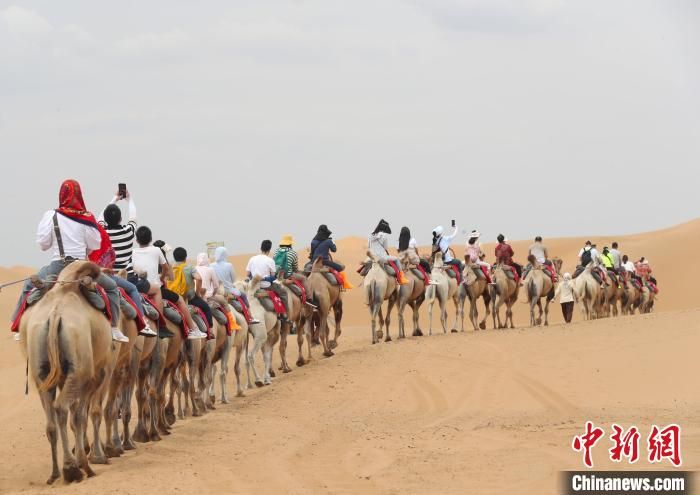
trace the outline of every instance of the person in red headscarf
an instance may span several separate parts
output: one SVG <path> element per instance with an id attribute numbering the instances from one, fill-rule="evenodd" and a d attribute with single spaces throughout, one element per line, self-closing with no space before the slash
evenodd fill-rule
<path id="1" fill-rule="evenodd" d="M 62 183 L 59 193 L 59 208 L 49 210 L 44 214 L 37 228 L 37 243 L 43 251 L 51 251 L 51 262 L 38 272 L 38 277 L 43 280 L 52 275 L 56 276 L 72 261 L 89 259 L 107 268 L 112 255 L 109 237 L 105 240 L 106 232 L 98 225 L 93 214 L 86 209 L 79 182 L 69 179 Z M 105 291 L 109 299 L 112 319 L 112 338 L 120 342 L 129 342 L 127 338 L 118 327 L 120 311 L 120 296 L 116 283 L 103 273 L 96 281 Z M 27 280 L 13 317 L 14 321 L 25 298 L 32 288 L 31 282 Z M 56 225 L 60 234 L 60 243 L 57 237 L 55 231 Z"/>

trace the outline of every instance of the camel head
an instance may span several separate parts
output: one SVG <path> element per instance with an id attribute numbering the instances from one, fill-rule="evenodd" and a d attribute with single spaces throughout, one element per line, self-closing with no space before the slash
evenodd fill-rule
<path id="1" fill-rule="evenodd" d="M 444 266 L 443 257 L 442 252 L 438 251 L 434 256 L 433 261 L 433 267 L 436 268 L 440 268 Z"/>
<path id="2" fill-rule="evenodd" d="M 240 291 L 242 293 L 247 294 L 250 286 L 250 282 L 246 280 L 239 280 L 233 283 L 234 287 Z"/>
<path id="3" fill-rule="evenodd" d="M 366 253 L 367 257 L 371 260 L 372 263 L 377 263 L 378 261 L 377 257 L 369 250 Z"/>
<path id="4" fill-rule="evenodd" d="M 538 267 L 539 265 L 539 263 L 537 261 L 537 260 L 534 255 L 530 254 L 527 258 L 528 262 L 534 267 Z"/>
<path id="5" fill-rule="evenodd" d="M 407 267 L 411 264 L 409 259 L 409 255 L 407 252 L 403 252 L 401 255 L 399 260 L 402 265 L 402 266 Z"/>
<path id="6" fill-rule="evenodd" d="M 61 286 L 60 282 L 72 282 L 81 281 L 81 285 L 93 286 L 95 282 L 102 272 L 101 268 L 97 264 L 87 261 L 74 261 L 68 265 L 63 269 L 58 277 L 59 287 Z M 63 285 L 62 287 L 78 289 L 78 284 L 70 284 L 68 285 Z"/>
<path id="7" fill-rule="evenodd" d="M 563 264 L 563 260 L 560 258 L 556 257 L 552 259 L 552 263 L 554 267 L 557 274 L 560 274 L 562 269 Z"/>

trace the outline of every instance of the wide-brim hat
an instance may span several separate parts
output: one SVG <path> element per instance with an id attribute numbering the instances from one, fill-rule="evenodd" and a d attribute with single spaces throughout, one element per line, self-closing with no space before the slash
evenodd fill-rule
<path id="1" fill-rule="evenodd" d="M 287 234 L 283 235 L 279 243 L 279 245 L 284 246 L 290 246 L 294 244 L 294 240 L 292 235 L 290 234 Z"/>
<path id="2" fill-rule="evenodd" d="M 469 235 L 470 238 L 479 238 L 481 234 L 480 233 L 480 232 L 476 230 L 472 230 L 470 234 Z"/>

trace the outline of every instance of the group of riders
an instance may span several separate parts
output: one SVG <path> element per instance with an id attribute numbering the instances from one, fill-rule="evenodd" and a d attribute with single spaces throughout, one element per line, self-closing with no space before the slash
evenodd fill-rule
<path id="1" fill-rule="evenodd" d="M 12 331 L 18 330 L 21 315 L 33 290 L 37 291 L 57 277 L 63 268 L 73 261 L 89 259 L 102 267 L 102 273 L 95 282 L 109 304 L 113 340 L 128 343 L 128 338 L 119 330 L 120 299 L 126 299 L 138 313 L 141 336 L 166 338 L 173 336 L 163 323 L 156 329 L 150 328 L 144 316 L 144 300 L 155 307 L 162 314 L 167 304 L 180 313 L 188 339 L 211 338 L 193 320 L 188 306 L 192 306 L 212 327 L 212 307 L 217 307 L 226 315 L 229 331 L 239 329 L 228 303 L 237 299 L 248 324 L 260 323 L 250 314 L 248 296 L 236 287 L 236 275 L 225 247 L 216 247 L 213 263 L 205 252 L 198 254 L 195 266 L 187 263 L 187 250 L 181 247 L 173 249 L 160 239 L 154 242 L 150 227 L 137 225 L 135 199 L 125 190 L 120 190 L 97 219 L 86 209 L 79 182 L 67 179 L 60 187 L 58 208 L 46 211 L 37 228 L 37 242 L 42 250 L 51 252 L 51 262 L 26 282 L 12 318 Z M 430 277 L 432 261 L 439 252 L 444 263 L 461 283 L 464 262 L 455 257 L 450 245 L 460 231 L 453 219 L 449 235 L 441 225 L 432 230 L 432 251 L 428 257 L 420 257 L 416 240 L 406 226 L 400 230 L 397 256 L 391 256 L 389 237 L 392 233 L 389 223 L 382 219 L 368 238 L 368 248 L 373 257 L 392 268 L 399 285 L 408 283 L 401 260 L 420 271 L 428 285 L 436 284 Z M 271 240 L 262 241 L 260 254 L 252 257 L 246 266 L 246 277 L 260 281 L 260 287 L 271 293 L 280 319 L 286 320 L 287 292 L 277 280 L 290 279 L 303 287 L 305 283 L 292 235 L 284 235 L 273 254 Z M 656 283 L 648 259 L 633 262 L 621 254 L 616 242 L 600 251 L 589 240 L 578 254 L 579 264 L 573 279 L 591 264 L 591 272 L 601 285 L 636 283 L 646 284 L 656 292 Z M 557 275 L 541 237 L 537 236 L 528 251 L 528 263 L 526 267 L 514 261 L 515 252 L 503 234 L 499 234 L 494 252 L 497 264 L 510 271 L 517 284 L 536 263 L 548 272 L 554 283 Z M 332 259 L 337 247 L 327 226 L 320 225 L 310 245 L 310 262 L 320 259 L 344 290 L 353 288 L 346 276 L 343 265 Z M 466 243 L 465 260 L 481 270 L 490 285 L 492 266 L 486 262 L 478 230 L 472 230 Z M 117 202 L 121 200 L 128 200 L 129 220 L 125 224 Z M 306 305 L 316 308 L 307 291 Z M 172 253 L 173 265 L 167 259 L 167 253 Z"/>

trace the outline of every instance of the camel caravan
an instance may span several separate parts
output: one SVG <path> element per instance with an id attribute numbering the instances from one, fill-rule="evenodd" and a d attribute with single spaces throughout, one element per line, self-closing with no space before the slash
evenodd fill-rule
<path id="1" fill-rule="evenodd" d="M 321 225 L 310 245 L 309 261 L 300 266 L 291 235 L 284 236 L 273 254 L 270 240 L 262 241 L 260 253 L 250 258 L 244 278 L 237 278 L 224 246 L 217 246 L 212 256 L 201 252 L 190 265 L 186 251 L 153 239 L 149 227 L 137 226 L 134 201 L 123 184 L 97 220 L 85 207 L 79 184 L 69 179 L 61 185 L 58 208 L 47 211 L 36 230 L 40 248 L 51 253 L 51 263 L 26 280 L 13 317 L 12 329 L 27 360 L 28 379 L 36 385 L 46 417 L 46 432 L 51 448 L 52 468 L 48 484 L 60 478 L 73 483 L 95 475 L 90 464 L 105 464 L 141 443 L 161 440 L 178 420 L 202 415 L 215 408 L 215 402 L 230 403 L 226 384 L 232 355 L 238 398 L 249 388 L 269 386 L 275 376 L 272 353 L 278 343 L 281 363 L 277 371 L 291 372 L 287 357 L 287 339 L 296 334 L 298 368 L 311 362 L 313 346 L 322 347 L 323 357 L 333 356 L 342 332 L 343 292 L 353 288 L 345 274 L 345 267 L 333 258 L 337 248 L 326 225 Z M 429 318 L 428 334 L 432 334 L 432 311 L 437 301 L 443 333 L 447 333 L 449 301 L 456 311 L 451 331 L 464 330 L 465 304 L 469 301 L 469 319 L 474 330 L 485 329 L 490 314 L 495 328 L 513 327 L 513 308 L 521 289 L 528 297 L 531 325 L 548 324 L 549 303 L 559 295 L 567 323 L 574 300 L 580 303 L 587 319 L 652 310 L 657 288 L 646 259 L 634 264 L 621 256 L 619 269 L 606 247 L 601 255 L 590 242 L 580 252 L 581 265 L 573 277 L 567 274 L 560 278 L 561 259 L 550 260 L 540 237 L 530 248 L 527 267 L 513 262 L 514 251 L 500 234 L 494 265 L 486 263 L 477 231 L 471 232 L 463 261 L 456 258 L 450 244 L 459 230 L 453 220 L 451 235 L 442 227 L 434 228 L 431 254 L 422 258 L 408 228 L 401 229 L 397 257 L 389 253 L 390 226 L 383 219 L 369 238 L 367 257 L 357 270 L 363 277 L 363 291 L 370 314 L 372 344 L 391 341 L 390 324 L 393 307 L 398 309 L 398 339 L 406 336 L 404 316 L 406 305 L 412 309 L 412 336 L 424 336 L 419 323 L 420 308 L 427 302 Z M 117 201 L 128 200 L 130 219 L 124 224 Z M 486 312 L 479 320 L 478 301 L 482 300 Z M 255 363 L 259 353 L 262 357 L 262 374 Z M 62 467 L 59 471 L 58 440 L 62 450 Z"/>

